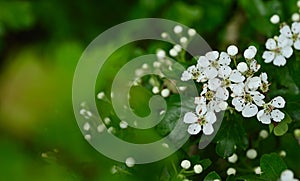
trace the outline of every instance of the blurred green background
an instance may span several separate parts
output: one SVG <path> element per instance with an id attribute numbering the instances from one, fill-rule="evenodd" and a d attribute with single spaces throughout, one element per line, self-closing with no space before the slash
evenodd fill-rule
<path id="1" fill-rule="evenodd" d="M 168 160 L 135 168 L 140 170 L 138 175 L 125 177 L 111 174 L 110 170 L 113 165 L 118 163 L 106 158 L 94 150 L 84 139 L 77 125 L 72 108 L 72 80 L 74 71 L 81 54 L 87 45 L 99 34 L 110 27 L 131 19 L 156 17 L 174 20 L 196 29 L 207 41 L 213 49 L 224 49 L 229 43 L 239 44 L 241 49 L 253 44 L 262 48 L 258 51 L 263 51 L 265 37 L 273 36 L 277 28 L 269 23 L 269 19 L 273 13 L 278 13 L 287 20 L 293 12 L 297 11 L 296 0 L 209 0 L 188 0 L 184 1 L 174 0 L 132 0 L 120 1 L 116 0 L 102 1 L 67 0 L 63 1 L 55 0 L 41 0 L 39 1 L 0 1 L 0 58 L 1 62 L 0 91 L 0 180 L 28 180 L 33 181 L 46 180 L 124 180 L 154 180 L 159 177 L 152 173 L 160 173 L 162 164 Z M 124 61 L 142 53 L 154 53 L 153 44 L 146 47 L 129 46 L 114 59 L 122 57 Z M 102 84 L 102 88 L 108 93 L 110 84 Z"/>

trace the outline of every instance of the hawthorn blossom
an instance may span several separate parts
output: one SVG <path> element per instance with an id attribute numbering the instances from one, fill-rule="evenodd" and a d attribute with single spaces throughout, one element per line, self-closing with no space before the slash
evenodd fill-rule
<path id="1" fill-rule="evenodd" d="M 281 35 L 282 35 L 286 38 L 287 38 L 288 43 L 293 45 L 296 50 L 300 50 L 300 24 L 299 22 L 296 22 L 292 23 L 291 29 L 288 25 L 284 25 L 280 30 Z"/>
<path id="2" fill-rule="evenodd" d="M 286 58 L 290 58 L 293 53 L 293 48 L 292 50 L 291 44 L 289 39 L 283 35 L 280 35 L 277 40 L 270 38 L 267 40 L 265 45 L 268 50 L 264 51 L 262 58 L 263 58 L 265 63 L 268 63 L 273 62 L 274 65 L 279 66 L 284 66 L 286 63 Z"/>
<path id="3" fill-rule="evenodd" d="M 263 110 L 260 110 L 257 114 L 257 119 L 264 124 L 270 124 L 272 120 L 276 122 L 279 122 L 284 119 L 285 115 L 284 113 L 277 109 L 275 108 L 284 108 L 285 104 L 285 99 L 280 96 L 276 96 L 278 97 L 273 98 L 270 102 L 263 105 Z"/>
<path id="4" fill-rule="evenodd" d="M 212 124 L 216 122 L 216 117 L 215 113 L 211 111 L 207 111 L 206 105 L 198 105 L 196 108 L 196 113 L 191 112 L 187 112 L 184 117 L 184 119 L 183 121 L 188 124 L 190 124 L 188 128 L 188 133 L 192 135 L 196 135 L 197 134 L 202 130 L 205 135 L 210 135 L 213 133 L 214 129 L 212 125 Z"/>

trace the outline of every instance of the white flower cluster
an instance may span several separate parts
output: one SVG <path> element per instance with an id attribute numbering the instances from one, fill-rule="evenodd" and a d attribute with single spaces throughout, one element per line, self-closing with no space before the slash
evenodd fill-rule
<path id="1" fill-rule="evenodd" d="M 209 52 L 204 56 L 200 56 L 196 64 L 189 67 L 182 74 L 181 80 L 183 81 L 194 80 L 199 83 L 203 83 L 203 87 L 199 97 L 195 97 L 196 108 L 194 112 L 187 112 L 184 117 L 184 122 L 190 124 L 187 131 L 192 135 L 198 134 L 202 130 L 205 135 L 209 135 L 213 133 L 214 130 L 213 125 L 217 120 L 216 113 L 227 110 L 229 100 L 235 109 L 235 110 L 242 113 L 243 117 L 249 118 L 256 115 L 259 121 L 265 124 L 270 124 L 272 120 L 279 123 L 284 117 L 284 113 L 275 108 L 283 108 L 285 105 L 285 100 L 280 96 L 274 98 L 270 102 L 266 103 L 264 93 L 268 92 L 269 88 L 269 85 L 267 73 L 263 72 L 259 76 L 255 75 L 261 67 L 254 58 L 256 54 L 257 50 L 254 46 L 249 46 L 243 53 L 244 60 L 236 64 L 238 49 L 235 45 L 232 45 L 227 48 L 227 52 L 223 52 L 213 51 Z M 231 65 L 233 59 L 235 66 Z M 258 111 L 260 106 L 262 110 Z"/>
<path id="2" fill-rule="evenodd" d="M 273 62 L 274 65 L 279 66 L 283 66 L 287 63 L 287 59 L 291 57 L 293 53 L 293 48 L 296 50 L 300 50 L 300 16 L 297 12 L 292 15 L 292 24 L 290 25 L 286 23 L 285 22 L 280 24 L 280 35 L 273 38 L 270 38 L 266 40 L 265 46 L 267 50 L 263 52 L 262 59 L 263 57 L 265 63 L 269 63 Z M 270 19 L 271 23 L 276 24 L 280 22 L 280 18 L 279 15 L 275 14 Z M 300 1 L 298 1 L 297 5 L 298 5 Z"/>

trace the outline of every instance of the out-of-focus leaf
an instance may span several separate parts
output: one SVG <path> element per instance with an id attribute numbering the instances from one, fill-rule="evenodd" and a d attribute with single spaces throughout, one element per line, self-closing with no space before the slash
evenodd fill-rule
<path id="1" fill-rule="evenodd" d="M 284 162 L 277 153 L 273 153 L 269 154 L 265 154 L 261 157 L 260 161 L 260 165 L 262 173 L 261 177 L 265 179 L 273 180 L 277 180 L 280 176 L 281 172 L 287 168 L 287 167 Z"/>
<path id="2" fill-rule="evenodd" d="M 204 181 L 215 181 L 213 180 L 217 179 L 221 180 L 221 177 L 214 171 L 210 172 L 204 179 Z"/>

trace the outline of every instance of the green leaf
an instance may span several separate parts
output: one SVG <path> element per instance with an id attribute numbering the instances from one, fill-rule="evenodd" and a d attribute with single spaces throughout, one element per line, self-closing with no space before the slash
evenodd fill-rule
<path id="1" fill-rule="evenodd" d="M 273 153 L 269 154 L 265 154 L 261 157 L 260 161 L 260 165 L 262 172 L 262 173 L 261 177 L 266 179 L 273 180 L 277 180 L 280 176 L 281 172 L 287 168 L 287 167 L 284 162 L 281 158 L 277 153 Z"/>
<path id="2" fill-rule="evenodd" d="M 210 172 L 204 179 L 204 181 L 212 181 L 216 179 L 222 180 L 221 179 L 221 177 L 214 171 Z"/>
<path id="3" fill-rule="evenodd" d="M 238 115 L 236 118 L 235 116 L 235 120 L 224 120 L 218 133 L 215 139 L 217 142 L 216 150 L 217 154 L 223 158 L 231 156 L 235 151 L 235 146 L 244 150 L 248 147 L 248 142 L 247 135 L 244 128 L 243 124 L 240 121 L 244 119 L 239 119 Z"/>
<path id="4" fill-rule="evenodd" d="M 209 167 L 212 163 L 210 159 L 205 159 L 203 160 L 202 160 L 199 162 L 203 168 L 203 170 L 204 170 Z"/>
<path id="5" fill-rule="evenodd" d="M 290 59 L 292 60 L 288 61 L 288 64 L 287 64 L 289 72 L 291 76 L 294 81 L 294 82 L 298 87 L 299 89 L 300 85 L 300 76 L 299 72 L 300 68 L 300 55 L 298 54 L 296 54 L 296 58 L 294 59 Z"/>
<path id="6" fill-rule="evenodd" d="M 285 117 L 274 129 L 274 134 L 277 136 L 281 136 L 285 134 L 288 130 L 288 124 L 292 122 L 292 120 L 290 116 L 288 115 L 290 114 L 285 113 Z"/>
<path id="7" fill-rule="evenodd" d="M 218 142 L 217 143 L 216 150 L 217 154 L 223 158 L 227 157 L 233 154 L 235 150 L 234 147 L 235 144 L 233 140 L 229 138 L 225 139 L 223 139 Z"/>

